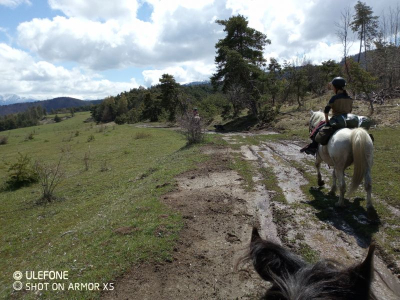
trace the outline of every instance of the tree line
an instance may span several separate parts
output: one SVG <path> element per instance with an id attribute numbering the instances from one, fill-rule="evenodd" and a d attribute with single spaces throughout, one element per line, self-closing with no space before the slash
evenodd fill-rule
<path id="1" fill-rule="evenodd" d="M 46 115 L 46 111 L 43 107 L 39 106 L 29 107 L 26 111 L 14 114 L 4 116 L 0 116 L 0 131 L 10 130 L 18 128 L 34 126 L 38 125 L 40 120 Z"/>

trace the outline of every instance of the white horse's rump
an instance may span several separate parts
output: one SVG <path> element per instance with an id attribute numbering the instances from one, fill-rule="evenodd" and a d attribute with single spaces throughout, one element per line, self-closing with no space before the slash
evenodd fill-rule
<path id="1" fill-rule="evenodd" d="M 344 196 L 346 189 L 344 174 L 345 169 L 354 163 L 354 171 L 350 190 L 350 194 L 354 192 L 364 179 L 364 186 L 367 193 L 367 208 L 373 208 L 371 200 L 371 192 L 372 188 L 371 181 L 371 170 L 373 162 L 373 143 L 367 131 L 362 128 L 351 129 L 345 128 L 337 131 L 331 138 L 326 146 L 319 145 L 315 163 L 318 174 L 318 183 L 320 186 L 324 185 L 320 171 L 320 166 L 323 161 L 334 168 L 332 177 L 333 181 L 331 189 L 329 193 L 334 196 L 337 188 L 336 181 L 339 181 L 340 194 L 339 201 L 335 204 L 338 206 L 344 206 Z M 321 112 L 311 112 L 310 131 L 322 120 L 324 120 L 324 114 Z"/>

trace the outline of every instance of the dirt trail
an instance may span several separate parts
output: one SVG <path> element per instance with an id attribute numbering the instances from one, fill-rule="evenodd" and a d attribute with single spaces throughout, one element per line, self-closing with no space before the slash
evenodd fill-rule
<path id="1" fill-rule="evenodd" d="M 208 148 L 203 151 L 213 156 L 212 161 L 202 165 L 197 169 L 183 174 L 177 178 L 178 185 L 177 190 L 164 196 L 162 201 L 182 214 L 185 224 L 174 252 L 173 260 L 168 262 L 142 264 L 135 266 L 116 283 L 116 291 L 102 295 L 104 299 L 251 299 L 258 298 L 265 290 L 266 285 L 248 264 L 238 270 L 235 270 L 235 264 L 244 253 L 248 246 L 253 225 L 261 223 L 263 228 L 273 228 L 271 213 L 259 216 L 259 212 L 270 211 L 267 191 L 260 185 L 256 185 L 254 192 L 246 192 L 241 184 L 243 180 L 238 174 L 227 167 L 230 153 L 225 149 L 212 149 Z"/>
<path id="2" fill-rule="evenodd" d="M 289 204 L 304 202 L 307 198 L 301 189 L 302 185 L 308 184 L 307 180 L 297 168 L 303 168 L 309 172 L 316 173 L 309 163 L 311 159 L 305 155 L 299 153 L 300 147 L 292 142 L 264 142 L 261 147 L 250 146 L 246 152 L 250 151 L 257 156 L 261 167 L 272 167 L 278 180 L 278 184 L 285 196 L 287 203 L 276 205 L 274 209 L 284 212 L 291 220 L 279 224 L 282 239 L 289 240 L 289 246 L 304 248 L 304 243 L 313 250 L 317 252 L 321 258 L 327 258 L 337 260 L 345 265 L 349 265 L 364 258 L 370 242 L 364 237 L 358 235 L 349 224 L 340 217 L 339 213 L 333 212 L 334 218 L 323 221 L 315 217 L 318 211 L 309 206 L 305 208 Z M 385 264 L 379 257 L 375 256 L 375 278 L 372 289 L 382 299 L 400 299 L 400 284 L 398 280 L 388 269 Z M 361 223 L 368 221 L 364 215 L 355 216 L 357 221 Z M 335 211 L 332 206 L 330 210 Z"/>
<path id="3" fill-rule="evenodd" d="M 252 226 L 257 225 L 261 230 L 261 235 L 286 245 L 299 252 L 307 250 L 309 255 L 317 255 L 322 258 L 333 258 L 347 265 L 363 260 L 370 240 L 360 236 L 341 216 L 335 208 L 328 208 L 330 218 L 324 219 L 319 215 L 325 213 L 314 202 L 310 203 L 300 187 L 308 183 L 303 172 L 315 174 L 311 157 L 299 153 L 300 145 L 287 141 L 265 142 L 258 146 L 243 145 L 238 152 L 253 165 L 255 170 L 266 168 L 272 169 L 278 181 L 279 186 L 285 197 L 286 203 L 271 201 L 275 192 L 266 188 L 262 182 L 261 171 L 255 171 L 253 179 L 255 187 L 250 193 L 243 188 L 243 180 L 238 173 L 230 169 L 227 162 L 231 159 L 233 150 L 222 148 L 205 148 L 204 153 L 212 156 L 212 160 L 192 171 L 183 174 L 177 178 L 178 187 L 175 191 L 164 196 L 161 200 L 172 209 L 181 213 L 185 223 L 171 261 L 143 263 L 135 266 L 117 281 L 115 291 L 101 295 L 106 299 L 256 299 L 264 293 L 269 284 L 260 279 L 251 266 L 247 264 L 235 271 L 234 266 L 248 247 Z M 399 281 L 386 267 L 379 257 L 375 257 L 375 278 L 373 289 L 380 299 L 399 299 L 400 291 Z M 224 135 L 225 140 L 232 144 L 237 144 L 234 134 Z M 355 215 L 356 222 L 366 222 L 364 214 Z M 321 192 L 316 189 L 315 194 L 321 196 Z"/>

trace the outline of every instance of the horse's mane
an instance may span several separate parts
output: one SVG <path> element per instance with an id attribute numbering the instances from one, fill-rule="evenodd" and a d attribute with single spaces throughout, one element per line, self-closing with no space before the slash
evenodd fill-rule
<path id="1" fill-rule="evenodd" d="M 311 111 L 312 115 L 310 121 L 310 130 L 316 126 L 317 126 L 318 123 L 324 120 L 325 120 L 325 115 L 324 113 L 320 111 L 316 111 L 316 112 Z"/>
<path id="2" fill-rule="evenodd" d="M 272 283 L 272 287 L 267 292 L 264 299 L 277 300 L 305 299 L 326 300 L 350 300 L 357 299 L 359 300 L 376 299 L 370 288 L 373 276 L 373 262 L 374 244 L 369 249 L 368 254 L 364 262 L 346 268 L 339 263 L 333 260 L 322 260 L 314 264 L 307 263 L 303 259 L 282 246 L 270 241 L 261 238 L 256 228 L 253 228 L 252 236 L 248 258 L 252 260 L 254 268 L 263 279 Z"/>

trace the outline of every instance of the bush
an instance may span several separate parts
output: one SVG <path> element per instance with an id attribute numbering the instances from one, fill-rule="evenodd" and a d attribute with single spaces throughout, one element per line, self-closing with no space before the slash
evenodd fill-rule
<path id="1" fill-rule="evenodd" d="M 19 156 L 16 162 L 9 167 L 8 172 L 9 173 L 8 178 L 6 182 L 10 189 L 17 189 L 23 186 L 27 186 L 38 181 L 37 175 L 31 163 L 31 159 L 26 154 L 25 156 L 18 152 Z"/>
<path id="2" fill-rule="evenodd" d="M 4 145 L 8 143 L 8 137 L 6 136 L 0 136 L 0 145 Z"/>
<path id="3" fill-rule="evenodd" d="M 57 114 L 54 119 L 55 123 L 56 121 L 57 123 L 62 121 L 62 120 Z"/>
<path id="4" fill-rule="evenodd" d="M 42 162 L 36 160 L 35 167 L 35 171 L 37 175 L 38 180 L 42 189 L 42 196 L 39 203 L 44 203 L 51 202 L 55 199 L 54 192 L 55 189 L 60 183 L 63 179 L 65 174 L 61 167 L 62 155 L 57 164 L 46 164 Z"/>
<path id="5" fill-rule="evenodd" d="M 188 144 L 200 143 L 203 140 L 204 136 L 204 131 L 202 121 L 198 116 L 194 116 L 194 115 L 190 113 L 186 113 L 181 119 L 180 121 L 180 125 L 187 140 Z"/>
<path id="6" fill-rule="evenodd" d="M 127 115 L 125 114 L 121 115 L 120 115 L 115 118 L 115 123 L 119 125 L 121 125 L 125 123 L 127 123 L 128 119 Z"/>
<path id="7" fill-rule="evenodd" d="M 260 110 L 258 115 L 258 119 L 263 123 L 270 123 L 274 121 L 279 111 L 279 107 L 277 107 L 275 108 L 268 104 L 265 104 Z"/>
<path id="8" fill-rule="evenodd" d="M 93 134 L 89 136 L 87 140 L 87 142 L 91 142 L 91 141 L 95 140 L 95 138 Z"/>
<path id="9" fill-rule="evenodd" d="M 28 134 L 27 134 L 25 138 L 25 141 L 32 140 L 34 139 L 34 133 L 32 132 Z"/>

